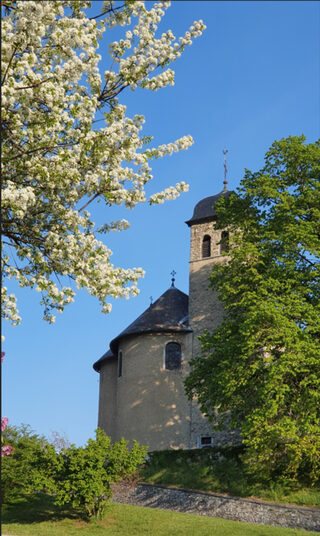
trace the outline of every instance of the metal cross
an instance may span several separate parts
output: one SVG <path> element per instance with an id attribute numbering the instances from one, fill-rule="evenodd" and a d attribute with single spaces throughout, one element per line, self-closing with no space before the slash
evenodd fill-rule
<path id="1" fill-rule="evenodd" d="M 149 297 L 150 301 L 150 307 L 152 305 L 153 301 L 153 297 L 151 296 Z"/>
<path id="2" fill-rule="evenodd" d="M 170 274 L 171 276 L 172 274 L 172 280 L 171 278 L 172 283 L 171 286 L 174 287 L 175 277 L 176 273 L 174 269 Z"/>
<path id="3" fill-rule="evenodd" d="M 224 180 L 223 182 L 224 186 L 223 191 L 227 191 L 227 182 L 228 184 L 227 177 L 227 168 L 226 159 L 226 155 L 228 152 L 228 150 L 226 149 L 223 150 L 224 158 Z"/>

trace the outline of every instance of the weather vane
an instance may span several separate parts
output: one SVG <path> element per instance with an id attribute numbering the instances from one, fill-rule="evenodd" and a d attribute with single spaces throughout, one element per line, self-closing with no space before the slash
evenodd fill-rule
<path id="1" fill-rule="evenodd" d="M 227 177 L 227 170 L 226 155 L 228 152 L 228 150 L 226 149 L 223 150 L 224 158 L 224 180 L 223 182 L 224 186 L 223 191 L 227 192 L 227 182 L 228 184 Z"/>
<path id="2" fill-rule="evenodd" d="M 174 286 L 176 272 L 175 271 L 174 269 L 170 274 L 172 277 L 171 282 L 172 280 L 172 282 L 171 286 L 174 287 L 175 285 Z"/>
<path id="3" fill-rule="evenodd" d="M 153 303 L 153 297 L 151 296 L 149 297 L 150 301 L 150 307 Z"/>

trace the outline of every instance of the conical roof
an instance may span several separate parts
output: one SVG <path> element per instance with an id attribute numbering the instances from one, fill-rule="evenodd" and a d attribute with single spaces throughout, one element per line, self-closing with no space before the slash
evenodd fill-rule
<path id="1" fill-rule="evenodd" d="M 188 320 L 188 296 L 176 287 L 172 286 L 165 292 L 152 304 L 132 323 L 115 338 L 110 342 L 110 350 L 103 355 L 92 367 L 98 372 L 102 362 L 117 355 L 119 342 L 122 338 L 133 335 L 140 335 L 144 333 L 171 332 L 190 332 L 193 330 L 189 327 Z"/>
<path id="2" fill-rule="evenodd" d="M 188 226 L 191 226 L 192 224 L 199 223 L 203 221 L 209 221 L 216 218 L 215 205 L 218 200 L 223 195 L 227 197 L 234 191 L 222 190 L 221 192 L 215 195 L 207 197 L 198 202 L 195 207 L 192 218 L 186 222 Z"/>

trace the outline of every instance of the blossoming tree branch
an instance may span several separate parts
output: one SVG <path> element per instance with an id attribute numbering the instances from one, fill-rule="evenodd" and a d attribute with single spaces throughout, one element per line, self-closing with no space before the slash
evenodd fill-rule
<path id="1" fill-rule="evenodd" d="M 2 226 L 3 240 L 2 273 L 5 278 L 17 278 L 21 287 L 32 287 L 41 293 L 45 320 L 55 322 L 54 310 L 62 312 L 66 304 L 74 301 L 75 289 L 84 287 L 100 301 L 103 312 L 110 312 L 109 297 L 128 297 L 138 293 L 137 283 L 144 273 L 141 268 L 126 269 L 113 266 L 110 259 L 113 252 L 99 239 L 99 234 L 127 228 L 129 224 L 126 220 L 107 222 L 97 229 L 89 211 L 97 200 L 103 200 L 107 206 L 123 204 L 130 209 L 140 202 L 161 203 L 167 199 L 173 199 L 188 188 L 183 181 L 146 199 L 145 186 L 152 178 L 151 160 L 189 147 L 194 142 L 189 135 L 159 147 L 149 146 L 152 140 L 142 134 L 144 119 L 141 115 L 127 116 L 125 106 L 118 101 L 127 87 L 134 91 L 137 87 L 154 90 L 174 84 L 174 72 L 169 66 L 205 28 L 202 21 L 194 22 L 185 35 L 177 39 L 170 30 L 157 36 L 157 27 L 171 2 L 147 3 L 141 1 L 103 2 L 102 11 L 94 16 L 88 16 L 90 1 L 6 1 L 2 2 L 2 134 L 3 151 L 2 156 Z M 110 68 L 102 73 L 98 63 L 106 52 L 103 36 L 116 25 L 123 27 L 123 38 L 109 44 Z M 3 286 L 3 316 L 15 325 L 20 321 L 14 296 Z M 73 280 L 73 284 L 64 286 L 66 275 Z"/>

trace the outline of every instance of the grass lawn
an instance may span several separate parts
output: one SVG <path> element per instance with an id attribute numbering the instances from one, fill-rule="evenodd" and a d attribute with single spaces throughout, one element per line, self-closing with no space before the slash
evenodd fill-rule
<path id="1" fill-rule="evenodd" d="M 161 451 L 150 453 L 150 458 L 148 462 L 140 471 L 139 480 L 149 483 L 166 485 L 228 494 L 243 497 L 258 498 L 279 503 L 292 504 L 314 507 L 320 507 L 320 488 L 309 488 L 303 481 L 293 486 L 272 482 L 256 482 L 248 477 L 245 472 L 240 457 L 241 453 L 240 449 L 234 448 L 229 450 L 225 449 L 222 454 L 212 449 L 198 449 L 187 451 Z"/>
<path id="2" fill-rule="evenodd" d="M 17 536 L 103 536 L 116 535 L 141 536 L 147 535 L 154 536 L 292 536 L 318 536 L 319 533 L 292 529 L 234 522 L 218 518 L 203 517 L 194 515 L 119 504 L 110 504 L 102 521 L 85 522 L 75 510 L 54 506 L 52 497 L 41 494 L 17 500 L 14 504 L 3 507 L 3 518 L 2 533 Z"/>

